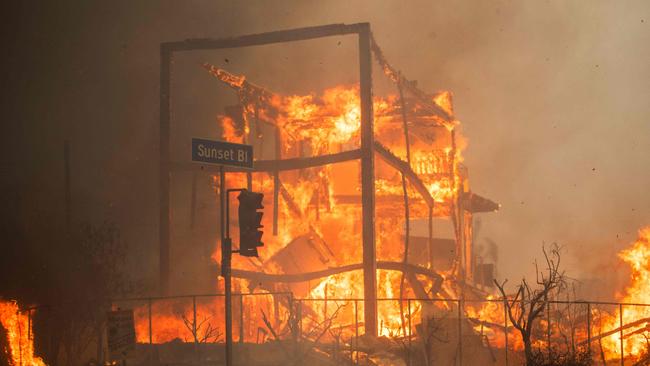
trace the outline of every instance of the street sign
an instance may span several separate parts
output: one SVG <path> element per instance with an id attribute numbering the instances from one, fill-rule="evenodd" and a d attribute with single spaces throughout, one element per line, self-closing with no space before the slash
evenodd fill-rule
<path id="1" fill-rule="evenodd" d="M 120 310 L 116 311 L 110 311 L 107 315 L 107 338 L 109 358 L 113 361 L 125 360 L 134 356 L 135 352 L 136 337 L 135 332 L 133 310 Z"/>
<path id="2" fill-rule="evenodd" d="M 249 168 L 253 168 L 253 149 L 251 145 L 238 144 L 220 141 L 192 138 L 192 161 L 206 163 Z"/>

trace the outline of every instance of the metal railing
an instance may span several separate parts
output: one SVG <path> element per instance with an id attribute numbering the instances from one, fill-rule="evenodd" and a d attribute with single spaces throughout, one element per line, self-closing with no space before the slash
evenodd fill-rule
<path id="1" fill-rule="evenodd" d="M 363 298 L 312 298 L 296 299 L 291 292 L 234 294 L 235 304 L 233 311 L 234 337 L 237 342 L 262 343 L 270 339 L 298 341 L 324 345 L 345 355 L 352 364 L 361 364 L 364 352 L 360 343 L 364 329 L 363 318 Z M 455 299 L 379 298 L 376 305 L 382 310 L 382 303 L 391 302 L 402 308 L 401 318 L 396 327 L 379 330 L 402 342 L 405 349 L 406 365 L 412 365 L 414 361 L 414 341 L 423 342 L 413 327 L 422 326 L 423 316 L 434 307 L 445 323 L 444 332 L 453 336 L 446 340 L 449 345 L 455 343 L 454 365 L 463 365 L 464 348 L 476 346 L 475 342 L 470 345 L 463 344 L 475 336 L 490 353 L 494 362 L 511 366 L 522 361 L 522 340 L 506 313 L 506 302 L 501 299 L 469 300 Z M 644 324 L 632 327 L 626 332 L 626 325 L 623 314 L 630 307 L 648 308 L 650 304 L 588 301 L 555 301 L 547 301 L 546 311 L 536 321 L 533 343 L 536 348 L 547 352 L 549 359 L 555 352 L 583 350 L 591 354 L 596 340 L 609 342 L 612 355 L 611 342 L 619 342 L 618 357 L 621 365 L 625 365 L 625 344 Z M 185 325 L 186 342 L 222 343 L 220 336 L 208 339 L 197 334 L 212 318 L 217 325 L 223 321 L 222 294 L 202 294 L 196 295 L 118 299 L 113 301 L 114 307 L 135 308 L 139 342 L 152 344 L 170 341 L 156 333 L 163 325 L 156 322 L 165 320 L 171 326 Z M 183 322 L 170 322 L 170 316 L 183 317 Z M 142 333 L 143 317 L 146 317 L 146 338 Z M 609 320 L 605 330 L 602 323 L 605 318 Z M 269 297 L 264 301 L 252 301 L 264 297 Z M 212 309 L 211 315 L 207 316 L 207 309 Z M 481 308 L 485 313 L 476 315 Z M 484 308 L 491 303 L 491 308 Z"/>

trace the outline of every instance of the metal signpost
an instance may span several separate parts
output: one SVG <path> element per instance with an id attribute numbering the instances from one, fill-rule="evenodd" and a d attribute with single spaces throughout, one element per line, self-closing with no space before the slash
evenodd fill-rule
<path id="1" fill-rule="evenodd" d="M 257 240 L 240 241 L 240 250 L 233 251 L 229 230 L 229 192 L 241 191 L 239 198 L 240 202 L 240 227 L 243 216 L 254 216 L 260 223 L 262 214 L 256 210 L 263 208 L 261 204 L 262 194 L 248 191 L 242 188 L 234 189 L 226 189 L 224 166 L 232 166 L 253 169 L 253 149 L 251 145 L 238 144 L 202 139 L 192 138 L 192 161 L 200 163 L 207 163 L 220 165 L 220 214 L 221 252 L 222 252 L 221 267 L 222 277 L 224 278 L 225 296 L 226 351 L 226 366 L 232 366 L 232 347 L 233 343 L 232 334 L 232 299 L 231 276 L 231 261 L 233 252 L 239 253 L 246 256 L 257 256 L 256 246 L 261 246 L 261 233 L 257 230 L 262 225 L 256 225 L 255 220 L 246 220 L 251 224 L 244 228 L 240 228 L 240 238 L 243 232 L 250 232 Z M 260 204 L 256 204 L 258 198 Z"/>

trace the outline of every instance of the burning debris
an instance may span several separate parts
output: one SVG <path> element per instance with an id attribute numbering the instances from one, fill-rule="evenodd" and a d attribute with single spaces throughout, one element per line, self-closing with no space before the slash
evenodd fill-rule
<path id="1" fill-rule="evenodd" d="M 604 329 L 618 329 L 625 324 L 635 324 L 627 328 L 625 333 L 621 331 L 613 333 L 610 337 L 603 338 L 603 346 L 611 356 L 619 356 L 621 351 L 629 355 L 638 356 L 649 351 L 648 346 L 648 337 L 650 330 L 650 306 L 629 306 L 623 312 L 621 307 L 611 316 L 606 318 Z M 633 304 L 650 304 L 650 226 L 640 230 L 638 239 L 628 248 L 619 253 L 619 258 L 631 267 L 631 281 L 625 290 L 624 295 L 620 298 L 621 302 Z M 621 349 L 621 335 L 625 340 L 623 349 Z"/>
<path id="2" fill-rule="evenodd" d="M 5 353 L 10 365 L 41 366 L 46 365 L 40 357 L 35 356 L 33 332 L 30 313 L 21 310 L 15 301 L 8 301 L 0 300 L 0 324 L 5 332 L 0 332 L 0 336 L 6 335 L 6 349 L 0 351 Z M 0 345 L 5 345 L 4 340 L 1 340 Z"/>

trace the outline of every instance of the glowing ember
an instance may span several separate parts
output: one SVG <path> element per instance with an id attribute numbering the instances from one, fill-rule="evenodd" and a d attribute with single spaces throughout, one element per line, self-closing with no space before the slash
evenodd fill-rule
<path id="1" fill-rule="evenodd" d="M 34 344 L 32 336 L 33 335 L 28 315 L 20 310 L 18 304 L 14 301 L 4 301 L 0 300 L 0 323 L 7 333 L 8 349 L 5 350 L 12 365 L 21 365 L 42 366 L 46 365 L 41 358 L 34 355 Z"/>

